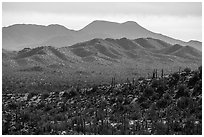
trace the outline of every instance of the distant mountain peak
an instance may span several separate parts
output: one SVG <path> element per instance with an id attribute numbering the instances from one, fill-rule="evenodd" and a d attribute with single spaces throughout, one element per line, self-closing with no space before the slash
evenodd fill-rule
<path id="1" fill-rule="evenodd" d="M 121 24 L 128 25 L 140 25 L 136 22 L 132 21 L 128 21 Z"/>
<path id="2" fill-rule="evenodd" d="M 200 41 L 196 40 L 191 40 L 187 42 L 199 42 L 200 44 Z"/>
<path id="3" fill-rule="evenodd" d="M 65 26 L 57 24 L 51 24 L 46 27 L 57 28 L 67 29 Z"/>
<path id="4" fill-rule="evenodd" d="M 124 25 L 131 26 L 136 25 L 140 25 L 136 22 L 134 21 L 128 21 L 121 23 L 109 21 L 103 20 L 94 20 L 94 21 L 87 25 L 88 27 L 88 25 L 99 24 L 111 24 Z"/>
<path id="5" fill-rule="evenodd" d="M 2 28 L 2 44 L 4 48 L 12 50 L 21 49 L 25 47 L 34 47 L 38 46 L 49 45 L 57 47 L 69 46 L 77 43 L 90 40 L 96 38 L 101 38 L 103 39 L 108 38 L 119 39 L 125 37 L 128 39 L 146 38 L 150 37 L 154 39 L 158 39 L 164 42 L 172 44 L 179 44 L 183 46 L 189 45 L 198 49 L 202 52 L 202 43 L 194 40 L 186 42 L 176 39 L 157 33 L 155 33 L 143 27 L 134 21 L 128 21 L 121 23 L 102 20 L 95 20 L 83 28 L 79 30 L 75 31 L 76 30 L 71 30 L 61 25 L 57 24 L 52 24 L 47 26 L 43 25 L 27 24 L 17 24 Z"/>
<path id="6" fill-rule="evenodd" d="M 117 22 L 108 21 L 104 20 L 94 20 L 92 23 L 116 23 L 117 25 Z M 91 23 L 90 23 L 90 24 L 91 24 Z"/>

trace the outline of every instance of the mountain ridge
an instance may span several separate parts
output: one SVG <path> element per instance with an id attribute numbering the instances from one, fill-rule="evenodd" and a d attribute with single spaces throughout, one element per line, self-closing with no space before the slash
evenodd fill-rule
<path id="1" fill-rule="evenodd" d="M 185 58 L 184 54 L 190 54 L 196 58 L 200 58 L 202 57 L 202 53 L 198 50 L 192 47 L 188 46 L 184 46 L 184 47 L 178 44 L 172 45 L 161 41 L 157 39 L 145 38 L 139 38 L 134 40 L 126 39 L 128 38 L 114 39 L 108 38 L 104 39 L 98 38 L 96 38 L 91 40 L 83 42 L 78 43 L 68 47 L 64 47 L 58 48 L 50 46 L 44 46 L 33 48 L 25 48 L 21 50 L 17 51 L 16 57 L 13 59 L 20 59 L 25 58 L 36 55 L 45 55 L 52 54 L 58 58 L 62 59 L 62 60 L 66 61 L 67 59 L 66 55 L 61 50 L 65 48 L 74 55 L 81 58 L 91 56 L 105 56 L 109 58 L 118 59 L 124 58 L 132 56 L 139 57 L 139 56 L 143 57 L 143 55 L 139 53 L 142 51 L 148 53 L 161 54 L 166 56 L 173 55 Z M 5 56 L 9 56 L 12 52 L 11 52 L 4 49 L 2 50 Z M 157 42 L 160 41 L 162 46 L 155 46 L 156 41 Z M 7 55 L 5 54 L 10 53 Z"/>
<path id="2" fill-rule="evenodd" d="M 132 21 L 127 21 L 123 23 L 112 22 L 108 21 L 97 20 L 90 23 L 83 28 L 77 31 L 69 29 L 61 25 L 57 24 L 51 24 L 46 26 L 42 25 L 24 24 L 17 24 L 2 28 L 2 38 L 3 48 L 8 49 L 21 49 L 29 46 L 32 47 L 47 45 L 51 46 L 60 47 L 69 46 L 81 42 L 93 39 L 94 38 L 111 38 L 116 39 L 126 37 L 129 39 L 145 38 L 149 37 L 161 40 L 171 44 L 179 44 L 183 46 L 189 45 L 194 47 L 202 52 L 202 46 L 201 48 L 202 43 L 197 41 L 190 41 L 186 42 L 176 39 L 157 33 L 148 30 L 140 25 L 136 22 Z"/>
<path id="3" fill-rule="evenodd" d="M 150 45 L 149 47 L 145 45 L 147 43 L 137 43 L 137 40 L 131 40 L 126 38 L 116 39 L 108 38 L 104 39 L 98 38 L 78 43 L 71 46 L 61 47 L 60 48 L 49 46 L 45 46 L 29 48 L 25 48 L 21 50 L 12 52 L 7 50 L 3 49 L 2 56 L 2 69 L 4 74 L 9 73 L 23 75 L 42 75 L 46 77 L 52 77 L 62 79 L 68 79 L 72 81 L 78 80 L 83 81 L 95 81 L 99 80 L 100 82 L 109 80 L 113 77 L 116 77 L 122 80 L 126 79 L 127 77 L 132 78 L 143 76 L 143 77 L 149 73 L 150 75 L 155 68 L 159 70 L 164 69 L 165 73 L 170 73 L 171 71 L 175 71 L 179 69 L 179 67 L 183 68 L 188 67 L 192 68 L 196 68 L 202 64 L 202 52 L 192 47 L 186 46 L 176 45 L 181 48 L 175 49 L 174 50 L 175 45 L 165 43 L 160 41 L 161 46 L 155 46 L 155 44 L 160 40 L 147 38 L 142 38 Z M 173 48 L 173 52 L 168 52 L 164 53 L 161 51 L 167 51 L 171 48 Z M 153 47 L 155 48 L 148 48 Z"/>

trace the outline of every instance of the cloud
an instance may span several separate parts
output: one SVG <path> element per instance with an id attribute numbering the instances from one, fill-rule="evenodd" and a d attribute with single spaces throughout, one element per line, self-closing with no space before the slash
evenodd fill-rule
<path id="1" fill-rule="evenodd" d="M 200 2 L 193 3 L 188 2 L 184 3 L 184 2 L 180 3 L 176 2 L 172 3 L 163 2 L 165 3 L 158 2 L 158 3 L 143 2 L 145 3 L 131 2 L 95 2 L 97 3 L 91 2 L 82 2 L 78 3 L 70 2 L 63 2 L 51 3 L 42 2 L 38 3 L 32 2 L 24 3 L 26 2 L 16 3 L 12 3 L 8 2 L 10 3 L 3 3 L 3 12 L 37 12 L 42 14 L 46 13 L 65 14 L 80 14 L 85 15 L 83 14 L 94 15 L 122 15 L 126 14 L 145 15 L 163 15 L 184 16 L 201 16 L 202 14 L 202 3 Z"/>

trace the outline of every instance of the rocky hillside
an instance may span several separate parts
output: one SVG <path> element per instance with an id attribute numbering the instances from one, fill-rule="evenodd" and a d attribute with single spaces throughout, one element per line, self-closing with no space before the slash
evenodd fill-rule
<path id="1" fill-rule="evenodd" d="M 167 135 L 179 135 L 202 134 L 202 69 L 201 67 L 196 71 L 191 71 L 188 67 L 183 71 L 167 75 L 162 75 L 158 78 L 157 73 L 153 73 L 153 77 L 149 79 L 142 78 L 124 83 L 120 84 L 116 83 L 113 78 L 111 85 L 101 85 L 85 88 L 72 87 L 58 92 L 53 92 L 52 89 L 42 92 L 35 92 L 35 90 L 31 92 L 3 93 L 2 96 L 2 132 L 4 135 L 9 134 L 28 134 L 26 135 L 35 134 L 39 135 L 46 134 L 52 134 L 56 135 L 69 134 L 86 134 L 90 135 L 94 134 L 107 135 L 116 134 L 131 135 L 140 134 Z M 3 85 L 3 91 L 6 89 Z"/>

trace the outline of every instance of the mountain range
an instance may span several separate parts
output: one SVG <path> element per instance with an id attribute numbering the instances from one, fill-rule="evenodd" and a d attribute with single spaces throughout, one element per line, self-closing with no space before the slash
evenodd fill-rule
<path id="1" fill-rule="evenodd" d="M 3 28 L 3 34 L 2 39 L 3 43 L 2 56 L 2 65 L 3 75 L 13 75 L 18 78 L 25 78 L 25 82 L 29 79 L 35 82 L 38 78 L 39 81 L 43 80 L 48 81 L 52 80 L 74 83 L 80 83 L 79 81 L 94 83 L 108 82 L 114 77 L 118 80 L 123 80 L 127 78 L 133 78 L 142 76 L 151 76 L 154 69 L 159 71 L 164 70 L 165 75 L 173 71 L 177 71 L 181 68 L 191 67 L 193 70 L 202 64 L 202 53 L 201 42 L 190 40 L 192 41 L 186 42 L 175 39 L 159 34 L 150 31 L 142 27 L 135 22 L 130 21 L 123 23 L 118 23 L 103 21 L 95 21 L 78 31 L 70 30 L 63 26 L 55 24 L 47 26 L 18 24 Z"/>
<path id="2" fill-rule="evenodd" d="M 86 26 L 80 30 L 76 31 L 75 30 L 71 30 L 61 25 L 56 24 L 48 25 L 48 26 L 29 24 L 17 24 L 10 26 L 2 28 L 2 44 L 4 49 L 13 50 L 20 50 L 27 47 L 31 48 L 35 47 L 44 46 L 51 46 L 59 48 L 60 47 L 65 47 L 70 46 L 77 43 L 97 38 L 105 39 L 106 38 L 119 39 L 125 37 L 129 39 L 146 38 L 151 38 L 158 39 L 167 43 L 174 44 L 178 44 L 184 46 L 190 46 L 199 50 L 202 51 L 202 43 L 198 41 L 193 40 L 186 42 L 176 39 L 160 34 L 150 31 L 141 26 L 137 23 L 132 21 L 128 21 L 123 23 L 119 23 L 99 20 L 96 20 Z"/>
<path id="3" fill-rule="evenodd" d="M 88 81 L 92 80 L 92 83 L 96 81 L 101 81 L 102 80 L 107 81 L 111 79 L 111 77 L 116 77 L 120 79 L 142 76 L 146 76 L 152 73 L 152 70 L 156 68 L 159 70 L 164 69 L 165 73 L 169 73 L 172 71 L 178 71 L 179 67 L 184 68 L 186 67 L 195 68 L 202 64 L 202 52 L 190 46 L 182 46 L 178 44 L 170 44 L 165 42 L 158 39 L 150 38 L 140 38 L 131 40 L 126 38 L 116 39 L 109 38 L 103 39 L 96 38 L 91 40 L 83 42 L 78 43 L 71 46 L 64 47 L 58 48 L 50 46 L 42 46 L 34 48 L 25 48 L 21 50 L 17 51 L 10 51 L 3 49 L 2 52 L 2 66 L 4 72 L 9 71 L 9 74 L 14 73 L 19 73 L 20 71 L 20 76 L 30 74 L 36 75 L 37 77 L 41 76 L 45 77 L 50 76 L 52 77 L 45 79 L 51 79 L 56 78 L 58 80 L 63 78 L 72 82 L 78 80 Z"/>

